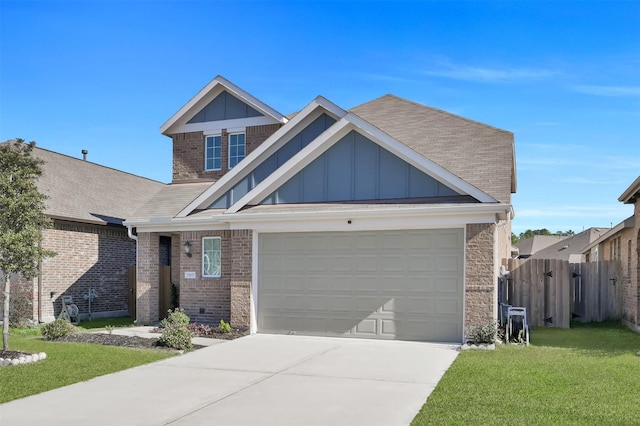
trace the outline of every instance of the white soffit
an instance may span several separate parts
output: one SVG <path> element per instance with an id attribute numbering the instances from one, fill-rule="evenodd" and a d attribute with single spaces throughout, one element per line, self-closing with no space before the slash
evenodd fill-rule
<path id="1" fill-rule="evenodd" d="M 483 203 L 498 203 L 495 199 L 432 161 L 427 159 L 359 117 L 353 113 L 349 113 L 328 129 L 274 172 L 228 209 L 225 213 L 236 213 L 245 206 L 257 204 L 318 157 L 352 130 L 356 130 L 371 140 L 420 170 L 463 195 L 469 195 Z"/>
<path id="2" fill-rule="evenodd" d="M 277 122 L 284 123 L 288 121 L 285 116 L 226 79 L 222 76 L 218 75 L 201 90 L 160 127 L 161 133 L 166 135 L 171 134 L 170 130 L 176 125 L 185 124 L 192 115 L 191 112 L 196 113 L 192 110 L 204 108 L 206 105 L 224 90 L 226 90 L 244 102 Z"/>
<path id="3" fill-rule="evenodd" d="M 196 209 L 204 209 L 230 189 L 263 161 L 265 160 L 297 132 L 299 132 L 324 111 L 338 120 L 347 115 L 345 111 L 322 96 L 318 96 L 294 117 L 270 136 L 246 157 L 240 163 L 225 174 L 208 189 L 178 213 L 177 217 L 185 217 Z M 313 114 L 320 109 L 325 110 L 315 114 Z"/>

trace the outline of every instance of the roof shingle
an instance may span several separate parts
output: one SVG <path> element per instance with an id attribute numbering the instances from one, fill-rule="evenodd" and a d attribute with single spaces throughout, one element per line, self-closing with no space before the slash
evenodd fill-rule
<path id="1" fill-rule="evenodd" d="M 49 198 L 45 202 L 45 213 L 50 217 L 67 219 L 77 221 L 102 224 L 120 224 L 164 186 L 163 183 L 124 172 L 94 163 L 36 147 L 33 151 L 34 156 L 43 160 L 42 175 L 38 181 L 38 189 Z"/>
<path id="2" fill-rule="evenodd" d="M 515 191 L 514 137 L 512 133 L 477 122 L 443 111 L 406 100 L 393 95 L 386 95 L 351 109 L 352 112 L 413 150 L 440 165 L 494 198 L 501 202 L 510 203 L 511 193 Z"/>

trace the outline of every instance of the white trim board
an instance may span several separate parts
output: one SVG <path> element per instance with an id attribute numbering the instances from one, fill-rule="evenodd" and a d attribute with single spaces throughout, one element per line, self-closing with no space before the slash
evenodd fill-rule
<path id="1" fill-rule="evenodd" d="M 160 127 L 161 133 L 166 135 L 174 133 L 178 133 L 172 128 L 177 124 L 185 124 L 193 114 L 189 114 L 188 119 L 186 115 L 196 109 L 200 110 L 224 90 L 226 90 L 236 97 L 276 122 L 285 123 L 288 121 L 285 116 L 261 101 L 220 75 L 218 75 L 202 89 Z"/>
<path id="2" fill-rule="evenodd" d="M 348 114 L 324 132 L 239 200 L 227 210 L 227 214 L 236 213 L 248 205 L 256 205 L 318 157 L 351 131 L 355 130 L 385 149 L 437 180 L 463 195 L 469 195 L 483 203 L 497 203 L 495 199 L 432 161 L 424 157 L 352 113 Z"/>
<path id="3" fill-rule="evenodd" d="M 176 217 L 187 217 L 194 209 L 204 209 L 230 189 L 238 182 L 287 142 L 292 137 L 325 112 L 337 120 L 345 116 L 346 112 L 323 97 L 318 96 L 285 125 L 281 127 L 250 153 L 245 158 L 241 163 L 226 173 L 208 189 L 181 210 Z"/>

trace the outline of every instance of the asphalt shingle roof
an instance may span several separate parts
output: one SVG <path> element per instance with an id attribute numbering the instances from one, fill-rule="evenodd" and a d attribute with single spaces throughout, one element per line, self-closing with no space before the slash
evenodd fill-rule
<path id="1" fill-rule="evenodd" d="M 99 224 L 120 224 L 164 186 L 163 183 L 124 172 L 87 161 L 36 147 L 33 152 L 34 156 L 45 161 L 42 167 L 43 173 L 38 182 L 38 189 L 49 197 L 45 202 L 45 213 L 52 217 Z"/>
<path id="2" fill-rule="evenodd" d="M 203 182 L 199 183 L 185 183 L 165 185 L 161 190 L 157 192 L 142 206 L 126 219 L 133 222 L 142 221 L 147 221 L 154 217 L 158 218 L 163 217 L 171 218 L 176 216 L 182 209 L 196 198 L 212 185 L 212 182 Z"/>
<path id="3" fill-rule="evenodd" d="M 512 133 L 477 122 L 440 110 L 412 102 L 393 95 L 386 95 L 351 109 L 352 112 L 397 140 L 501 202 L 510 203 L 511 193 L 515 191 L 514 146 L 514 138 Z"/>
<path id="4" fill-rule="evenodd" d="M 607 232 L 610 228 L 599 228 L 593 227 L 562 240 L 534 253 L 530 258 L 537 259 L 554 259 L 574 261 L 580 261 L 582 254 L 587 246 L 594 241 Z"/>

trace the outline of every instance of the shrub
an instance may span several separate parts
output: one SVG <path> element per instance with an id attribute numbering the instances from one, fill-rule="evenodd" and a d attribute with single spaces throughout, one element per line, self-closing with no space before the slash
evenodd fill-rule
<path id="1" fill-rule="evenodd" d="M 476 344 L 490 344 L 495 343 L 496 338 L 497 334 L 497 325 L 495 322 L 492 322 L 473 327 L 470 334 L 469 339 L 472 342 Z"/>
<path id="2" fill-rule="evenodd" d="M 175 349 L 188 351 L 193 349 L 193 344 L 191 340 L 194 334 L 184 326 L 170 325 L 164 329 L 159 339 L 159 344 Z"/>
<path id="3" fill-rule="evenodd" d="M 112 325 L 107 325 L 106 324 L 105 329 L 109 334 L 113 334 L 112 333 L 115 327 Z"/>
<path id="4" fill-rule="evenodd" d="M 209 325 L 203 324 L 190 324 L 186 327 L 196 336 L 201 337 L 216 336 L 214 335 L 219 334 L 218 327 L 214 327 Z"/>
<path id="5" fill-rule="evenodd" d="M 176 308 L 174 311 L 168 310 L 168 316 L 160 322 L 161 328 L 168 328 L 174 326 L 185 327 L 189 325 L 190 321 L 190 317 L 186 314 L 184 310 L 180 308 Z"/>
<path id="6" fill-rule="evenodd" d="M 230 324 L 221 319 L 218 327 L 218 331 L 221 333 L 227 333 L 231 332 L 231 328 Z"/>
<path id="7" fill-rule="evenodd" d="M 67 321 L 63 319 L 57 319 L 50 323 L 44 325 L 41 329 L 42 334 L 46 340 L 54 340 L 71 334 L 76 332 L 76 327 Z"/>
<path id="8" fill-rule="evenodd" d="M 11 327 L 19 327 L 28 324 L 30 319 L 33 315 L 32 286 L 28 281 L 16 275 L 12 275 L 12 279 L 10 287 L 9 323 Z M 4 282 L 3 275 L 0 273 L 0 305 L 4 298 Z M 2 314 L 3 306 L 0 306 L 0 315 Z"/>

